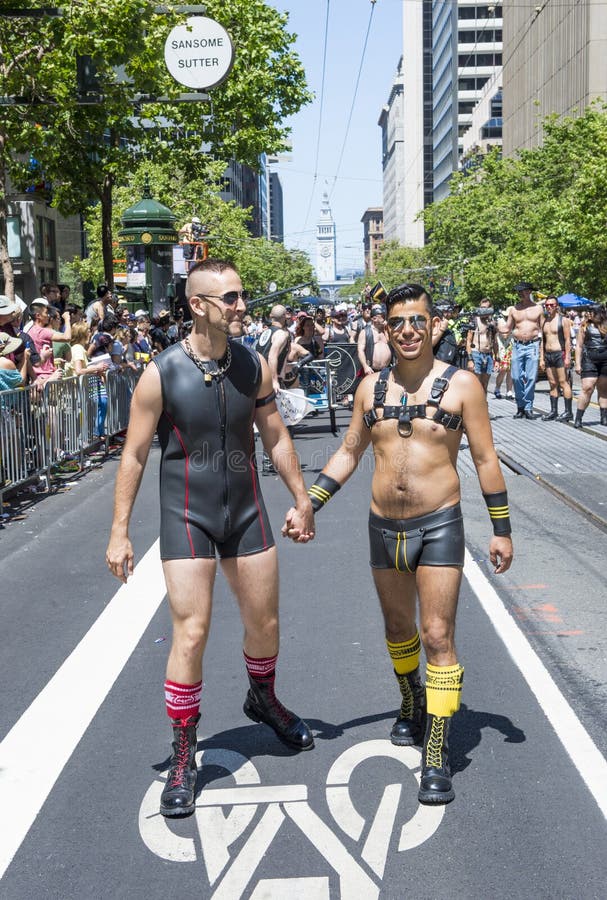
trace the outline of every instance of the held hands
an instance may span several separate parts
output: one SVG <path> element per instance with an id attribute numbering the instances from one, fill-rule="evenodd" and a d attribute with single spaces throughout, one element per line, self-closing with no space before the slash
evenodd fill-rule
<path id="1" fill-rule="evenodd" d="M 291 507 L 287 513 L 281 531 L 282 537 L 287 537 L 298 543 L 306 543 L 314 539 L 315 533 L 314 516 L 311 505 L 308 501 L 304 508 L 296 507 Z"/>
<path id="2" fill-rule="evenodd" d="M 120 538 L 111 536 L 106 552 L 106 562 L 113 575 L 119 579 L 122 583 L 126 584 L 128 578 L 133 574 L 134 564 L 134 555 L 132 545 L 128 537 L 124 536 Z"/>
<path id="3" fill-rule="evenodd" d="M 489 552 L 489 556 L 491 563 L 494 567 L 494 574 L 502 574 L 510 568 L 513 557 L 513 547 L 511 537 L 507 536 L 493 536 L 490 542 Z"/>

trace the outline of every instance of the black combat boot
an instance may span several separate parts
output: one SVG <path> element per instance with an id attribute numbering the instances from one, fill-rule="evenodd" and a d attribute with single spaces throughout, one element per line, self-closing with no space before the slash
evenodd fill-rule
<path id="1" fill-rule="evenodd" d="M 548 413 L 542 416 L 542 421 L 556 420 L 558 416 L 558 396 L 554 397 L 550 396 L 550 401 L 551 409 L 550 413 Z"/>
<path id="2" fill-rule="evenodd" d="M 420 743 L 423 739 L 426 710 L 426 695 L 425 688 L 421 681 L 418 667 L 410 673 L 404 674 L 395 673 L 401 691 L 402 701 L 399 715 L 394 723 L 390 734 L 391 742 L 398 746 L 409 746 Z"/>
<path id="3" fill-rule="evenodd" d="M 582 429 L 582 422 L 584 411 L 577 409 L 576 412 L 574 424 L 574 428 L 578 429 Z"/>
<path id="4" fill-rule="evenodd" d="M 600 408 L 600 424 L 603 426 L 607 426 L 607 408 Z"/>
<path id="5" fill-rule="evenodd" d="M 572 403 L 572 398 L 566 399 L 565 397 L 564 401 L 565 409 L 563 413 L 558 416 L 558 421 L 563 422 L 568 422 L 573 420 Z"/>
<path id="6" fill-rule="evenodd" d="M 525 409 L 520 407 L 517 408 L 517 413 L 512 417 L 515 419 L 521 419 L 525 418 Z"/>
<path id="7" fill-rule="evenodd" d="M 436 716 L 428 713 L 426 723 L 426 729 L 422 754 L 422 764 L 421 779 L 418 798 L 421 803 L 434 804 L 442 804 L 447 803 L 454 799 L 455 794 L 452 786 L 451 775 L 448 758 L 448 736 L 452 717 Z"/>
<path id="8" fill-rule="evenodd" d="M 161 814 L 168 817 L 185 816 L 191 814 L 195 807 L 194 799 L 197 776 L 195 757 L 197 746 L 197 737 L 196 728 L 200 715 L 183 720 L 172 720 L 174 740 L 172 744 L 173 752 L 170 762 L 166 785 L 161 796 L 160 810 Z"/>
<path id="9" fill-rule="evenodd" d="M 255 722 L 262 722 L 270 726 L 275 732 L 278 737 L 290 746 L 300 750 L 308 750 L 313 748 L 314 742 L 312 734 L 307 724 L 293 712 L 285 708 L 275 695 L 273 681 L 254 680 L 249 676 L 250 687 L 243 708 L 245 714 Z"/>

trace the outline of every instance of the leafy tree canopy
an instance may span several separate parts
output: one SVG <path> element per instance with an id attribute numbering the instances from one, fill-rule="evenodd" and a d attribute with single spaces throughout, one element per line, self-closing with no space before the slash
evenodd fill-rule
<path id="1" fill-rule="evenodd" d="M 531 281 L 542 291 L 559 294 L 570 291 L 598 300 L 607 293 L 607 107 L 595 103 L 579 117 L 549 117 L 544 124 L 544 144 L 538 148 L 522 151 L 517 158 L 501 158 L 495 150 L 484 157 L 478 168 L 452 176 L 450 197 L 425 209 L 424 220 L 431 237 L 427 249 L 428 260 L 443 270 L 451 271 L 461 290 L 459 298 L 467 305 L 475 305 L 484 295 L 500 306 L 514 299 L 513 284 L 522 279 Z"/>

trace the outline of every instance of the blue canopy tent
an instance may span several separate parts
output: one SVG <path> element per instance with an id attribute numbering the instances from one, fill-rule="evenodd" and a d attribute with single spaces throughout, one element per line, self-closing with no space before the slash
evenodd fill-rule
<path id="1" fill-rule="evenodd" d="M 558 297 L 559 305 L 564 308 L 574 308 L 588 306 L 595 306 L 596 304 L 592 301 L 586 298 L 573 293 L 567 293 Z"/>

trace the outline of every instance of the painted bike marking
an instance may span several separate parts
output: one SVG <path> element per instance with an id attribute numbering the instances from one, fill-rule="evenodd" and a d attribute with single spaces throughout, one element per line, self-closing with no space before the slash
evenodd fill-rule
<path id="1" fill-rule="evenodd" d="M 339 877 L 340 897 L 378 898 L 380 886 L 366 868 L 380 881 L 383 877 L 403 787 L 402 783 L 386 785 L 360 851 L 363 866 L 354 857 L 335 832 L 309 805 L 307 785 L 264 786 L 252 762 L 238 752 L 218 748 L 201 751 L 196 755 L 197 766 L 217 766 L 234 778 L 235 787 L 204 788 L 197 799 L 194 817 L 209 883 L 214 889 L 211 900 L 239 900 L 249 888 L 256 871 L 284 822 L 291 819 Z M 359 765 L 369 759 L 386 758 L 400 762 L 419 783 L 421 753 L 414 747 L 398 748 L 386 740 L 369 740 L 345 750 L 332 765 L 326 779 L 326 794 L 329 811 L 339 830 L 359 844 L 367 823 L 352 801 L 349 788 L 352 775 Z M 140 808 L 139 825 L 142 839 L 150 851 L 163 859 L 175 862 L 192 862 L 198 859 L 195 838 L 174 835 L 169 822 L 157 812 L 164 782 L 156 779 L 147 791 Z M 329 900 L 329 877 L 259 879 L 250 896 L 252 900 L 282 900 L 287 893 L 291 900 Z M 411 819 L 400 827 L 398 853 L 416 847 L 434 834 L 443 818 L 445 806 L 419 806 Z M 236 857 L 230 856 L 230 848 L 251 825 L 260 807 L 266 807 Z"/>

